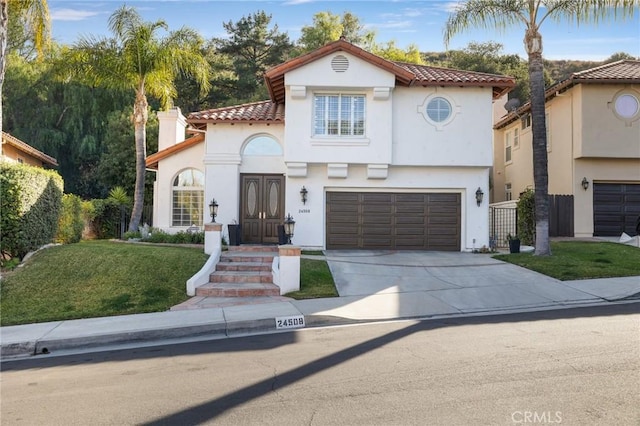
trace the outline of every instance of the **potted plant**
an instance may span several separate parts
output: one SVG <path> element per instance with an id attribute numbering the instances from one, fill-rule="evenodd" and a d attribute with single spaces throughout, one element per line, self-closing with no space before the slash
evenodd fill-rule
<path id="1" fill-rule="evenodd" d="M 507 238 L 509 245 L 510 253 L 520 253 L 520 243 L 521 243 L 519 238 L 517 235 L 513 236 L 510 234 L 508 234 Z"/>
<path id="2" fill-rule="evenodd" d="M 229 242 L 229 246 L 238 246 L 241 244 L 242 234 L 241 225 L 234 219 L 232 224 L 228 224 Z"/>

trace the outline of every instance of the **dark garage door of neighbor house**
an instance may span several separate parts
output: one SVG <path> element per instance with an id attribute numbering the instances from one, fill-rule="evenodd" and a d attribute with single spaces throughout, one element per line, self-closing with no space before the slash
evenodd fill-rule
<path id="1" fill-rule="evenodd" d="M 640 213 L 640 184 L 600 183 L 595 183 L 593 191 L 594 227 L 594 236 L 619 236 L 624 232 L 632 236 L 636 235 L 635 227 Z"/>
<path id="2" fill-rule="evenodd" d="M 326 203 L 326 249 L 382 249 L 456 251 L 460 251 L 461 219 L 460 193 L 383 193 L 327 192 Z"/>

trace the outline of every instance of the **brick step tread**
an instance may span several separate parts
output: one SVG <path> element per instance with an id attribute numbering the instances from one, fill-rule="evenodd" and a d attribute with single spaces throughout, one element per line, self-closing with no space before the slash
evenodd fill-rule
<path id="1" fill-rule="evenodd" d="M 221 297 L 249 297 L 272 296 L 280 296 L 280 288 L 274 284 L 262 283 L 209 283 L 196 288 L 196 296 Z"/>
<path id="2" fill-rule="evenodd" d="M 220 263 L 225 262 L 229 263 L 244 262 L 254 262 L 271 263 L 275 256 L 266 254 L 250 254 L 246 254 L 238 255 L 235 254 L 231 255 L 227 255 L 223 254 L 220 259 Z"/>
<path id="3" fill-rule="evenodd" d="M 270 272 L 272 269 L 272 262 L 219 262 L 216 267 L 216 271 L 261 271 Z"/>
<path id="4" fill-rule="evenodd" d="M 273 278 L 271 272 L 263 271 L 216 271 L 210 275 L 210 282 L 215 283 L 240 283 L 244 282 L 251 283 L 272 283 Z"/>
<path id="5" fill-rule="evenodd" d="M 242 253 L 243 252 L 264 252 L 277 253 L 279 250 L 278 246 L 251 245 L 242 245 L 238 246 L 228 246 L 228 252 Z"/>

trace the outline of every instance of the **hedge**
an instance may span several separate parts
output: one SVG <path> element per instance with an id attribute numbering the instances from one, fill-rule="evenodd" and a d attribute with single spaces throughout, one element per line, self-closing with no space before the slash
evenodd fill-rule
<path id="1" fill-rule="evenodd" d="M 81 198 L 73 194 L 64 194 L 62 200 L 62 210 L 58 224 L 58 229 L 56 237 L 56 241 L 63 244 L 76 243 L 82 239 L 82 235 L 85 224 L 83 213 L 83 202 Z"/>
<path id="2" fill-rule="evenodd" d="M 54 171 L 26 165 L 2 162 L 0 166 L 0 249 L 3 255 L 14 257 L 23 258 L 27 253 L 53 241 L 56 234 L 62 205 L 63 181 L 60 175 Z"/>

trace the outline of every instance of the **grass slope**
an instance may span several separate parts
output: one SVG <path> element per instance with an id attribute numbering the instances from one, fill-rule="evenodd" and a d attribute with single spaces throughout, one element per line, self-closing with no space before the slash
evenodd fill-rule
<path id="1" fill-rule="evenodd" d="M 206 263 L 207 257 L 200 248 L 172 247 L 131 244 L 107 241 L 87 241 L 76 244 L 64 245 L 47 249 L 36 254 L 22 267 L 7 274 L 0 283 L 0 322 L 2 326 L 60 320 L 163 311 L 187 299 L 185 291 L 185 282 Z"/>

